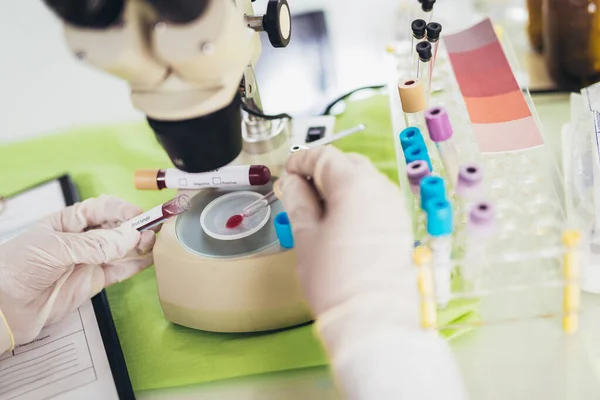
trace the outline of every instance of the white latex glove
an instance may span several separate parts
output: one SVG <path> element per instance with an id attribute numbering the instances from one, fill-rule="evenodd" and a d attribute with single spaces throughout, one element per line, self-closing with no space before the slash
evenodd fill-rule
<path id="1" fill-rule="evenodd" d="M 106 287 L 128 278 L 154 263 L 151 251 L 155 241 L 155 231 L 139 232 L 126 224 L 115 228 L 125 221 L 141 213 L 142 209 L 115 197 L 102 196 L 75 204 L 43 220 L 21 235 L 0 246 L 0 308 L 4 313 L 17 345 L 29 342 L 39 334 L 42 328 L 62 318 Z"/>
<path id="2" fill-rule="evenodd" d="M 364 157 L 354 154 L 347 155 L 332 147 L 321 147 L 292 154 L 286 166 L 287 175 L 279 180 L 278 189 L 292 226 L 300 281 L 308 301 L 316 315 L 316 326 L 330 357 L 340 388 L 348 399 L 464 399 L 464 391 L 458 371 L 446 342 L 434 333 L 426 332 L 419 327 L 419 301 L 417 289 L 417 271 L 411 264 L 413 242 L 410 217 L 401 192 Z M 312 185 L 305 177 L 312 177 Z"/>

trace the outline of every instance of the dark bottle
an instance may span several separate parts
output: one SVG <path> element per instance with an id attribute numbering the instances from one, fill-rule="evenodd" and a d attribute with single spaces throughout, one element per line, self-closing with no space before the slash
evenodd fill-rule
<path id="1" fill-rule="evenodd" d="M 538 52 L 541 52 L 543 48 L 543 39 L 542 8 L 543 0 L 527 0 L 527 8 L 529 17 L 528 20 L 527 30 L 529 41 L 534 50 Z"/>
<path id="2" fill-rule="evenodd" d="M 544 54 L 546 66 L 552 79 L 562 86 L 572 88 L 580 88 L 596 82 L 600 79 L 600 19 L 598 13 L 599 0 L 543 0 L 542 15 Z"/>

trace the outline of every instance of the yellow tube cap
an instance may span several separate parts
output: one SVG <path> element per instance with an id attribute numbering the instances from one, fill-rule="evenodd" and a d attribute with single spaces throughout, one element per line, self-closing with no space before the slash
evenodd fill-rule
<path id="1" fill-rule="evenodd" d="M 421 81 L 414 79 L 410 79 L 399 84 L 398 87 L 403 112 L 408 113 L 412 113 L 425 111 L 426 107 L 425 91 Z"/>
<path id="2" fill-rule="evenodd" d="M 158 169 L 142 169 L 140 170 L 136 170 L 134 174 L 134 185 L 136 189 L 141 190 L 159 190 L 157 181 Z"/>

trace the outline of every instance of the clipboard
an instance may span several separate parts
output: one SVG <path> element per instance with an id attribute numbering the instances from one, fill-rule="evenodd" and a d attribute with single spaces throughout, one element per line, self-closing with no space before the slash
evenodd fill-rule
<path id="1" fill-rule="evenodd" d="M 89 398 L 94 395 L 101 399 L 134 400 L 135 396 L 105 291 L 102 291 L 74 313 L 66 318 L 65 327 L 64 335 L 54 326 L 47 327 L 35 341 L 15 349 L 12 353 L 0 355 L 0 399 L 29 400 L 50 398 L 60 400 L 64 399 Z M 62 192 L 63 208 L 80 201 L 75 185 L 69 175 L 63 175 L 24 189 L 0 200 L 0 228 L 2 228 L 3 214 L 9 212 L 9 204 L 19 198 L 26 198 L 27 193 L 31 193 L 37 189 L 55 193 Z M 89 357 L 76 346 L 84 341 L 87 345 Z M 58 207 L 60 199 L 53 199 L 53 207 Z M 106 388 L 108 380 L 114 382 L 114 387 Z M 29 225 L 35 221 L 26 220 L 24 224 Z M 86 387 L 93 393 L 92 395 L 86 393 Z M 98 393 L 100 387 L 107 392 Z M 9 220 L 8 225 L 17 222 Z M 49 373 L 40 374 L 44 369 Z M 58 359 L 64 361 L 59 366 Z M 41 365 L 35 364 L 42 359 Z M 69 329 L 75 332 L 69 335 Z M 77 329 L 80 323 L 82 330 Z M 20 386 L 17 382 L 26 384 Z"/>

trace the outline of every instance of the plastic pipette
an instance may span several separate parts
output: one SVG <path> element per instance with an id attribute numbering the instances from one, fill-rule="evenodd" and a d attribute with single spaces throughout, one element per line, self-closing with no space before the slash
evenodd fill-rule
<path id="1" fill-rule="evenodd" d="M 435 107 L 425 111 L 425 119 L 431 140 L 437 144 L 439 154 L 448 178 L 454 187 L 458 178 L 458 156 L 456 147 L 452 139 L 453 133 L 452 127 L 446 110 L 442 107 Z"/>
<path id="2" fill-rule="evenodd" d="M 359 124 L 359 125 L 343 131 L 334 134 L 328 137 L 323 138 L 306 144 L 306 148 L 312 148 L 321 146 L 326 145 L 351 135 L 362 131 L 366 129 L 366 126 L 363 124 Z"/>

